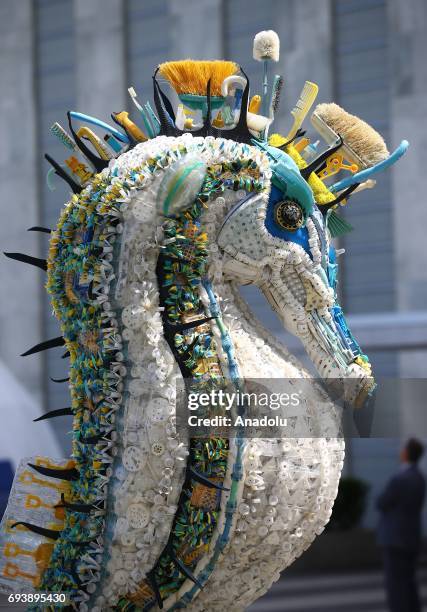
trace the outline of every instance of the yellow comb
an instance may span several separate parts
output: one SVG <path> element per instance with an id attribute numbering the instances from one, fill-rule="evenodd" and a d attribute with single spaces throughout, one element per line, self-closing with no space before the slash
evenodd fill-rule
<path id="1" fill-rule="evenodd" d="M 310 81 L 306 81 L 295 106 L 291 112 L 294 118 L 293 124 L 287 136 L 286 140 L 289 140 L 293 138 L 302 124 L 305 118 L 316 98 L 318 93 L 318 85 Z"/>

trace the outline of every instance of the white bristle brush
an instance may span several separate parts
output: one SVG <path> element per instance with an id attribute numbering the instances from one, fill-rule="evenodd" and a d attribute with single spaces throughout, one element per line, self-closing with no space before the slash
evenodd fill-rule
<path id="1" fill-rule="evenodd" d="M 253 45 L 253 56 L 256 61 L 262 61 L 264 70 L 263 77 L 263 91 L 261 115 L 268 115 L 268 102 L 267 98 L 268 84 L 268 62 L 273 61 L 278 62 L 280 53 L 280 40 L 276 32 L 272 30 L 268 30 L 266 31 L 261 31 L 255 35 Z"/>

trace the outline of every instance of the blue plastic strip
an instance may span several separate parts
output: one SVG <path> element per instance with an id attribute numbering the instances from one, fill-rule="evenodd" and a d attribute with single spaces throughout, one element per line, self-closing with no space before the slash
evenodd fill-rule
<path id="1" fill-rule="evenodd" d="M 118 130 L 106 123 L 99 119 L 79 112 L 71 111 L 70 114 L 71 117 L 78 120 L 84 121 L 91 124 L 96 125 L 106 130 L 115 136 L 119 140 L 124 143 L 128 144 L 130 142 L 128 137 L 124 134 Z"/>
<path id="2" fill-rule="evenodd" d="M 230 493 L 230 497 L 226 504 L 225 513 L 226 516 L 222 533 L 217 539 L 214 548 L 213 553 L 208 563 L 196 578 L 202 585 L 206 584 L 216 565 L 219 558 L 229 541 L 233 517 L 236 510 L 236 503 L 231 502 L 232 494 L 236 489 L 243 476 L 242 458 L 246 443 L 239 433 L 236 439 L 237 453 L 231 476 L 232 483 Z M 237 362 L 235 360 L 233 346 L 228 331 L 222 331 L 220 327 L 223 351 L 227 354 L 229 369 L 229 374 L 234 383 L 238 386 L 239 375 Z M 212 289 L 211 283 L 208 279 L 204 279 L 202 283 L 208 295 L 210 303 L 210 310 L 211 316 L 220 317 L 220 310 Z M 171 611 L 181 609 L 190 603 L 199 590 L 199 586 L 196 583 L 192 588 L 183 595 L 170 609 Z"/>
<path id="3" fill-rule="evenodd" d="M 333 185 L 329 188 L 332 193 L 335 193 L 353 185 L 356 183 L 361 183 L 377 173 L 384 170 L 392 165 L 405 154 L 409 146 L 409 141 L 403 140 L 400 144 L 387 159 L 384 160 L 367 169 L 357 173 Z"/>

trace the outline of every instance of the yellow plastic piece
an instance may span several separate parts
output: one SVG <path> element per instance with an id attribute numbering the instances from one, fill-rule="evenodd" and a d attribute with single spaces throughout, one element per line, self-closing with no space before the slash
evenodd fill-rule
<path id="1" fill-rule="evenodd" d="M 129 117 L 129 113 L 126 111 L 122 111 L 114 115 L 116 121 L 129 132 L 134 139 L 140 142 L 143 142 L 147 140 L 147 136 L 144 133 Z"/>
<path id="2" fill-rule="evenodd" d="M 71 156 L 65 160 L 65 163 L 70 169 L 80 180 L 83 183 L 87 182 L 93 175 L 93 173 L 89 171 L 87 166 L 83 163 L 78 160 L 75 156 Z"/>
<path id="3" fill-rule="evenodd" d="M 306 147 L 310 142 L 310 139 L 305 137 L 303 138 L 302 138 L 296 143 L 294 145 L 295 150 L 299 153 L 301 153 Z"/>
<path id="4" fill-rule="evenodd" d="M 53 512 L 56 519 L 63 521 L 65 518 L 65 513 L 64 508 L 60 507 L 56 508 L 53 505 L 44 503 L 38 496 L 31 494 L 27 494 L 25 501 L 25 509 L 32 509 L 45 508 Z"/>
<path id="5" fill-rule="evenodd" d="M 28 484 L 36 484 L 38 485 L 56 489 L 60 492 L 67 492 L 69 489 L 69 483 L 65 481 L 60 481 L 59 483 L 53 482 L 38 478 L 33 472 L 25 471 L 20 474 L 19 479 L 21 483 Z"/>
<path id="6" fill-rule="evenodd" d="M 322 180 L 326 179 L 336 174 L 342 170 L 347 170 L 353 173 L 357 172 L 359 170 L 359 166 L 354 163 L 345 163 L 344 156 L 340 153 L 336 153 L 327 158 L 325 167 L 318 175 Z"/>
<path id="7" fill-rule="evenodd" d="M 49 543 L 42 543 L 33 551 L 28 551 L 30 550 L 20 548 L 15 542 L 6 542 L 4 549 L 4 555 L 9 558 L 13 558 L 21 555 L 33 557 L 39 570 L 42 571 L 48 566 L 54 545 Z"/>
<path id="8" fill-rule="evenodd" d="M 221 112 L 218 112 L 217 116 L 215 118 L 212 122 L 212 125 L 217 128 L 223 128 L 225 124 L 223 119 L 222 116 Z"/>
<path id="9" fill-rule="evenodd" d="M 77 136 L 90 141 L 99 155 L 102 159 L 107 160 L 112 159 L 108 149 L 101 139 L 90 129 L 85 126 L 83 126 L 78 129 Z"/>
<path id="10" fill-rule="evenodd" d="M 32 582 L 34 587 L 37 587 L 40 579 L 40 575 L 34 575 L 24 572 L 20 569 L 18 565 L 11 563 L 7 563 L 3 570 L 3 575 L 8 578 L 15 578 L 22 577 Z"/>
<path id="11" fill-rule="evenodd" d="M 251 98 L 249 106 L 249 112 L 256 114 L 258 114 L 260 110 L 261 106 L 261 96 L 259 95 L 255 95 Z"/>
<path id="12" fill-rule="evenodd" d="M 370 374 L 372 373 L 372 368 L 370 363 L 364 360 L 359 356 L 354 359 L 355 363 L 357 364 L 366 371 Z"/>
<path id="13" fill-rule="evenodd" d="M 36 457 L 35 460 L 35 465 L 53 469 L 71 469 L 75 467 L 76 466 L 76 462 L 72 459 L 68 460 L 65 466 L 63 465 L 58 465 L 52 462 L 48 459 L 44 457 Z"/>
<path id="14" fill-rule="evenodd" d="M 312 172 L 308 180 L 308 182 L 313 191 L 316 202 L 319 206 L 329 203 L 336 199 L 335 195 L 329 191 L 327 187 L 316 173 Z M 286 147 L 286 151 L 294 161 L 300 169 L 307 167 L 307 162 L 302 157 L 295 147 L 291 144 Z"/>

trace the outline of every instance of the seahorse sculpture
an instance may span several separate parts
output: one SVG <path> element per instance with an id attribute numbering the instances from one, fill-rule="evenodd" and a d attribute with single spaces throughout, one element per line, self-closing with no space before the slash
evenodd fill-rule
<path id="1" fill-rule="evenodd" d="M 47 263 L 14 253 L 12 257 L 47 268 L 47 286 L 63 335 L 28 352 L 64 345 L 69 354 L 71 407 L 50 412 L 45 417 L 73 416 L 73 449 L 69 461 L 36 456 L 20 463 L 0 532 L 0 585 L 4 592 L 34 592 L 33 607 L 53 610 L 65 599 L 74 610 L 242 610 L 266 591 L 284 568 L 305 551 L 330 518 L 344 457 L 344 442 L 337 437 L 268 439 L 212 436 L 184 439 L 175 426 L 176 382 L 185 377 L 197 388 L 223 377 L 233 384 L 246 379 L 311 379 L 308 373 L 255 319 L 237 291 L 238 284 L 257 284 L 287 328 L 300 338 L 323 379 L 354 379 L 351 401 L 361 405 L 375 387 L 368 361 L 347 327 L 336 296 L 336 255 L 331 236 L 349 228 L 336 212 L 354 189 L 369 186 L 370 176 L 399 157 L 408 145 L 404 142 L 390 157 L 379 134 L 335 105 L 319 105 L 312 118 L 329 147 L 318 156 L 299 130 L 291 141 L 277 134 L 266 138 L 272 118 L 259 114 L 259 98 L 249 99 L 249 79 L 234 62 L 183 62 L 163 64 L 159 70 L 175 87 L 182 102 L 176 112 L 154 76 L 154 99 L 157 115 L 130 90 L 145 125 L 141 130 L 125 112 L 112 115 L 121 130 L 79 113 L 68 113 L 70 134 L 57 123 L 52 130 L 73 153 L 63 166 L 48 157 L 56 173 L 66 180 L 75 193 L 63 208 L 51 237 Z M 303 401 L 313 415 L 334 406 L 314 378 Z M 75 131 L 74 120 L 98 125 L 109 133 L 104 141 L 86 126 Z M 332 186 L 329 178 L 342 169 L 350 170 L 348 176 Z"/>

